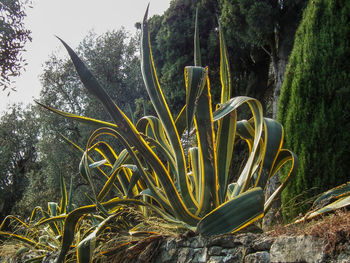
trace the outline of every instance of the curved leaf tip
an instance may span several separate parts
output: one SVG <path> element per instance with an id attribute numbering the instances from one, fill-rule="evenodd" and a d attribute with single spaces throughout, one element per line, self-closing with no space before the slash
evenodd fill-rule
<path id="1" fill-rule="evenodd" d="M 150 3 L 148 3 L 145 13 L 143 21 L 143 24 L 146 24 L 147 22 L 148 15 Z"/>

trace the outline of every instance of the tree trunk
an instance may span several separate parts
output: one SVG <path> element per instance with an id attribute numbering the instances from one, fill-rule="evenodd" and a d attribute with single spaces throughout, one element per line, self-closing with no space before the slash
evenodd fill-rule
<path id="1" fill-rule="evenodd" d="M 274 82 L 272 104 L 272 116 L 275 120 L 277 116 L 278 106 L 278 102 L 284 77 L 285 70 L 288 62 L 289 55 L 291 50 L 285 46 L 280 46 L 276 52 L 276 50 L 271 52 L 271 61 L 274 78 Z M 282 217 L 280 211 L 281 205 L 281 201 L 280 196 L 276 198 L 269 211 L 265 216 L 263 222 L 263 227 L 265 228 L 270 226 L 278 222 L 282 222 Z M 278 174 L 269 180 L 266 187 L 265 196 L 266 200 L 280 185 L 280 182 Z"/>
<path id="2" fill-rule="evenodd" d="M 284 46 L 280 46 L 278 50 L 279 51 L 276 51 L 272 52 L 271 57 L 272 66 L 274 77 L 275 83 L 274 81 L 273 100 L 272 102 L 273 106 L 273 117 L 275 120 L 277 116 L 278 106 L 278 102 L 284 77 L 285 70 L 287 65 L 290 52 L 288 48 Z"/>

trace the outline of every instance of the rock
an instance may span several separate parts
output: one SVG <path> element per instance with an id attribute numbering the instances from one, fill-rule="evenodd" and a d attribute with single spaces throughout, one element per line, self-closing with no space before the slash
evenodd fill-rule
<path id="1" fill-rule="evenodd" d="M 206 248 L 201 248 L 197 249 L 194 249 L 194 254 L 195 252 L 193 260 L 191 263 L 206 263 L 207 261 L 208 255 L 207 257 L 208 251 L 208 249 Z"/>
<path id="2" fill-rule="evenodd" d="M 336 255 L 335 259 L 330 261 L 332 263 L 349 263 L 350 261 L 350 243 L 348 242 L 341 246 L 341 250 L 337 256 Z"/>
<path id="3" fill-rule="evenodd" d="M 270 256 L 269 252 L 265 251 L 261 251 L 251 254 L 249 254 L 245 257 L 244 262 L 245 263 L 270 263 Z"/>
<path id="4" fill-rule="evenodd" d="M 177 250 L 178 250 L 176 242 L 174 238 L 169 238 L 171 239 L 166 239 L 161 245 L 160 250 L 161 250 L 159 254 L 157 256 L 154 262 L 162 262 L 167 263 L 176 262 L 177 256 Z"/>
<path id="5" fill-rule="evenodd" d="M 180 263 L 184 263 L 191 262 L 194 255 L 194 250 L 190 248 L 180 248 L 178 251 L 177 262 Z"/>
<path id="6" fill-rule="evenodd" d="M 213 246 L 209 248 L 208 253 L 209 256 L 220 256 L 222 253 L 222 247 L 220 246 Z"/>
<path id="7" fill-rule="evenodd" d="M 176 241 L 177 246 L 180 247 L 190 247 L 191 244 L 189 240 L 187 239 L 177 238 Z"/>
<path id="8" fill-rule="evenodd" d="M 202 248 L 206 246 L 207 244 L 207 239 L 201 235 L 199 235 L 194 237 L 189 240 L 190 244 L 190 247 L 195 248 Z"/>
<path id="9" fill-rule="evenodd" d="M 232 256 L 228 255 L 229 256 L 214 256 L 210 257 L 210 258 L 208 262 L 209 263 L 233 263 L 238 261 L 232 259 Z"/>
<path id="10" fill-rule="evenodd" d="M 232 248 L 242 244 L 240 242 L 240 241 L 235 242 L 235 236 L 231 234 L 226 234 L 228 235 L 224 235 L 216 236 L 208 240 L 208 245 L 209 247 L 214 246 L 219 246 L 223 248 Z"/>
<path id="11" fill-rule="evenodd" d="M 174 248 L 167 250 L 163 250 L 158 254 L 156 258 L 153 262 L 160 262 L 169 263 L 176 262 L 177 258 L 177 249 L 175 248 Z"/>
<path id="12" fill-rule="evenodd" d="M 162 240 L 159 254 L 153 256 L 151 262 L 156 263 L 160 262 L 165 263 L 176 263 L 180 262 L 203 263 L 207 262 L 212 263 L 234 263 L 238 262 L 251 263 L 288 262 L 306 262 L 345 263 L 350 263 L 350 244 L 346 239 L 338 249 L 336 255 L 329 255 L 323 252 L 327 242 L 322 239 L 304 235 L 295 237 L 283 236 L 277 237 L 270 237 L 263 234 L 243 233 L 245 234 L 229 234 L 211 237 L 199 236 L 188 236 L 173 238 L 169 238 Z M 144 250 L 144 254 L 152 254 L 152 246 Z"/>
<path id="13" fill-rule="evenodd" d="M 245 234 L 240 234 L 236 236 L 234 241 L 236 244 L 239 243 L 245 246 L 250 246 L 251 243 L 259 237 L 259 235 L 258 234 L 250 233 L 243 233 Z"/>
<path id="14" fill-rule="evenodd" d="M 324 244 L 320 239 L 309 236 L 304 235 L 302 236 L 292 237 L 282 236 L 278 237 L 271 247 L 270 252 L 270 258 L 271 262 L 301 262 L 312 263 L 323 262 L 325 255 L 323 251 Z"/>
<path id="15" fill-rule="evenodd" d="M 161 247 L 166 250 L 170 250 L 171 249 L 176 248 L 177 244 L 174 238 L 168 238 L 170 239 L 166 239 L 162 244 Z"/>
<path id="16" fill-rule="evenodd" d="M 245 254 L 246 249 L 244 247 L 240 246 L 239 247 L 228 249 L 223 249 L 222 251 L 223 255 L 225 255 L 224 259 L 225 261 L 223 262 L 242 262 Z"/>
<path id="17" fill-rule="evenodd" d="M 349 263 L 350 259 L 350 255 L 349 254 L 341 253 L 340 253 L 336 259 L 336 260 L 333 261 L 333 260 L 330 262 L 334 263 L 332 262 L 337 263 Z"/>
<path id="18" fill-rule="evenodd" d="M 222 263 L 224 262 L 223 259 L 225 257 L 221 256 L 211 256 L 208 261 L 208 263 Z"/>
<path id="19" fill-rule="evenodd" d="M 272 245 L 275 240 L 275 238 L 273 237 L 266 236 L 262 236 L 253 241 L 252 244 L 252 248 L 256 251 L 269 251 Z"/>
<path id="20" fill-rule="evenodd" d="M 242 254 L 230 254 L 230 253 L 224 256 L 211 256 L 208 261 L 208 263 L 233 263 L 242 262 Z"/>

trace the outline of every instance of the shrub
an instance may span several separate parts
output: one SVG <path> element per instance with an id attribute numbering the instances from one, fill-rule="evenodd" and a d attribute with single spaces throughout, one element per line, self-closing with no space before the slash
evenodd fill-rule
<path id="1" fill-rule="evenodd" d="M 73 50 L 62 40 L 86 89 L 99 100 L 115 122 L 110 123 L 68 113 L 42 105 L 48 109 L 62 116 L 96 126 L 98 128 L 91 136 L 83 153 L 80 165 L 80 173 L 90 184 L 93 192 L 92 205 L 80 207 L 61 217 L 51 217 L 44 222 L 51 223 L 64 217 L 62 243 L 58 263 L 63 261 L 73 242 L 77 244 L 78 260 L 87 263 L 91 258 L 98 234 L 102 232 L 112 219 L 118 216 L 125 205 L 138 206 L 145 216 L 160 216 L 170 223 L 178 224 L 205 235 L 212 235 L 237 231 L 263 217 L 274 199 L 286 185 L 288 177 L 269 199 L 265 200 L 263 190 L 268 180 L 272 176 L 288 161 L 292 162 L 289 177 L 296 172 L 297 160 L 294 154 L 288 150 L 282 149 L 283 129 L 278 122 L 263 117 L 261 104 L 257 100 L 247 97 L 239 97 L 231 98 L 231 86 L 226 49 L 221 29 L 220 34 L 221 79 L 222 83 L 221 102 L 214 111 L 212 107 L 208 68 L 201 68 L 198 29 L 195 33 L 195 66 L 185 67 L 186 104 L 176 120 L 174 120 L 158 83 L 150 45 L 147 18 L 148 9 L 142 25 L 141 50 L 141 65 L 144 82 L 157 116 L 144 116 L 135 125 L 110 98 Z M 249 149 L 249 157 L 242 172 L 234 184 L 227 179 L 235 142 L 245 140 Z M 86 232 L 78 243 L 75 230 L 81 218 L 94 213 L 102 217 L 91 231 Z M 188 149 L 188 162 L 185 157 L 186 148 L 182 146 L 180 136 L 187 137 L 194 131 L 197 145 Z M 244 104 L 251 110 L 252 119 L 237 121 L 237 109 Z M 105 137 L 116 139 L 126 148 L 118 153 L 106 142 Z M 94 184 L 94 176 L 106 176 L 106 184 L 100 189 Z M 139 228 L 135 225 L 132 232 Z"/>
<path id="2" fill-rule="evenodd" d="M 286 146 L 292 148 L 299 157 L 300 163 L 297 175 L 282 194 L 283 212 L 284 218 L 290 220 L 300 213 L 304 213 L 311 207 L 305 201 L 331 188 L 349 181 L 350 157 L 348 146 L 350 142 L 349 132 L 350 126 L 349 117 L 350 110 L 348 102 L 350 98 L 349 85 L 350 73 L 350 64 L 348 60 L 350 47 L 349 43 L 350 25 L 349 19 L 350 5 L 348 1 L 335 1 L 323 0 L 321 1 L 310 1 L 304 13 L 303 19 L 296 33 L 294 45 L 286 72 L 279 103 L 278 119 L 284 126 L 286 130 Z M 287 202 L 297 196 L 296 201 L 298 205 L 293 208 L 288 208 Z M 281 177 L 286 176 L 289 172 L 284 172 Z"/>

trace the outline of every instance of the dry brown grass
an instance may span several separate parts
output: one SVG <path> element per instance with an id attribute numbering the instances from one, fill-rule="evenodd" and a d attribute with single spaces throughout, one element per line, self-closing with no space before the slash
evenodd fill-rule
<path id="1" fill-rule="evenodd" d="M 173 237 L 182 235 L 188 231 L 183 225 L 175 225 L 157 217 L 153 217 L 145 218 L 139 210 L 132 208 L 123 209 L 124 213 L 115 222 L 111 222 L 104 232 L 99 235 L 96 249 L 94 251 L 93 262 L 134 262 L 141 257 L 147 262 L 151 260 L 157 253 L 164 238 L 171 236 Z M 343 210 L 339 210 L 334 213 L 309 221 L 297 224 L 292 224 L 285 226 L 281 225 L 277 225 L 271 230 L 265 233 L 275 237 L 282 235 L 296 236 L 301 235 L 309 235 L 321 238 L 325 240 L 325 253 L 330 255 L 342 250 L 344 244 L 349 242 L 350 238 L 350 211 Z M 17 258 L 25 257 L 29 254 L 38 256 L 42 253 L 36 253 L 32 250 L 28 251 L 22 251 L 19 256 L 18 252 L 22 250 L 23 244 L 14 242 L 10 240 L 0 244 L 0 258 Z M 69 253 L 73 259 L 76 252 L 73 248 Z"/>
<path id="2" fill-rule="evenodd" d="M 21 247 L 21 244 L 15 243 L 6 243 L 6 245 L 4 244 L 0 245 L 0 259 L 9 258 L 13 257 Z"/>
<path id="3" fill-rule="evenodd" d="M 166 237 L 179 235 L 185 233 L 187 230 L 183 225 L 171 223 L 161 218 L 153 216 L 145 217 L 142 212 L 134 207 L 125 207 L 119 211 L 119 216 L 110 221 L 104 231 L 98 235 L 97 244 L 93 257 L 95 262 L 126 262 L 131 263 L 136 258 L 142 257 L 146 259 L 151 259 L 157 252 L 162 240 Z M 0 240 L 0 259 L 10 259 L 16 262 L 22 262 L 23 258 L 31 258 L 45 255 L 44 251 L 39 250 L 23 243 L 10 238 L 6 240 Z M 87 218 L 87 221 L 82 220 L 79 222 L 83 225 L 77 227 L 80 231 L 85 232 L 91 227 L 92 223 Z M 67 254 L 67 258 L 76 261 L 76 248 L 72 248 Z M 21 227 L 15 228 L 17 234 Z M 55 251 L 53 256 L 57 255 L 58 251 Z"/>
<path id="4" fill-rule="evenodd" d="M 275 228 L 270 231 L 266 234 L 273 236 L 288 235 L 292 236 L 303 235 L 309 235 L 320 238 L 324 239 L 326 243 L 324 252 L 327 254 L 333 254 L 342 250 L 344 244 L 350 240 L 350 211 L 343 210 L 339 210 L 334 212 L 336 213 L 326 215 L 313 220 L 297 224 L 292 224 L 285 226 L 280 225 L 273 227 Z"/>
<path id="5" fill-rule="evenodd" d="M 93 262 L 138 262 L 142 257 L 142 262 L 150 262 L 151 260 L 158 252 L 159 247 L 163 239 L 170 236 L 177 236 L 183 234 L 188 231 L 183 225 L 179 224 L 170 223 L 159 217 L 144 217 L 140 210 L 128 208 L 124 217 L 134 218 L 133 228 L 128 227 L 123 229 L 115 229 L 111 228 L 103 233 L 99 237 L 99 244 L 94 251 L 94 258 Z"/>
<path id="6" fill-rule="evenodd" d="M 24 262 L 28 260 L 33 258 L 44 257 L 44 252 L 37 249 L 31 250 L 31 248 L 22 243 L 11 240 L 8 241 L 0 243 L 0 262 Z"/>

